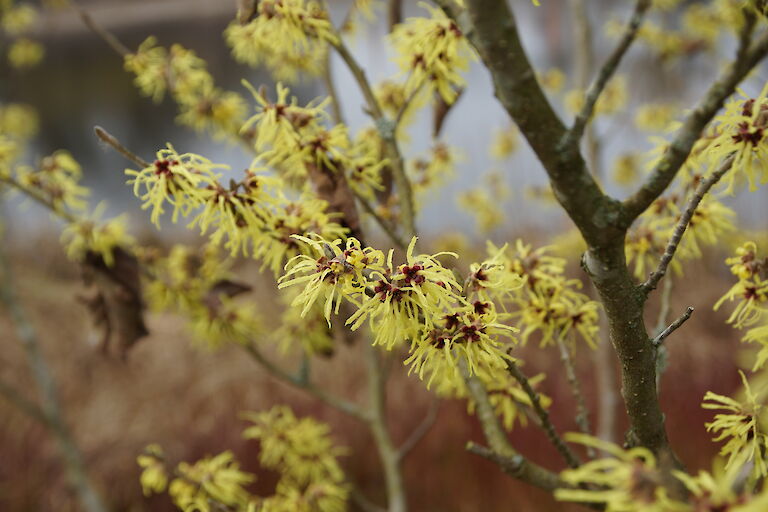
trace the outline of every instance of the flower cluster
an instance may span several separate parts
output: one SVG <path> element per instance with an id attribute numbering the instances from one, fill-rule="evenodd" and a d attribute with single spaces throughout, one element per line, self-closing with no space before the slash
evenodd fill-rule
<path id="1" fill-rule="evenodd" d="M 705 151 L 713 167 L 720 165 L 721 161 L 730 155 L 734 155 L 732 168 L 727 178 L 729 191 L 733 191 L 736 181 L 746 179 L 751 191 L 757 190 L 758 185 L 768 183 L 768 168 L 765 163 L 768 153 L 768 144 L 764 132 L 768 126 L 768 84 L 756 98 L 747 97 L 742 92 L 742 98 L 732 99 L 726 103 L 724 111 L 713 120 L 713 130 L 717 135 Z"/>
<path id="2" fill-rule="evenodd" d="M 460 206 L 474 217 L 478 231 L 482 233 L 488 233 L 501 226 L 505 219 L 504 202 L 509 199 L 511 192 L 504 179 L 503 174 L 496 172 L 492 172 L 485 175 L 483 181 L 479 186 L 466 190 L 459 195 L 458 202 Z"/>
<path id="3" fill-rule="evenodd" d="M 83 261 L 88 253 L 97 254 L 107 266 L 113 266 L 115 258 L 114 253 L 117 248 L 125 248 L 131 246 L 136 242 L 127 230 L 127 218 L 125 214 L 105 220 L 101 219 L 106 204 L 101 203 L 91 214 L 66 225 L 62 231 L 61 240 L 66 249 L 67 257 L 73 261 Z"/>
<path id="4" fill-rule="evenodd" d="M 472 267 L 468 286 L 504 305 L 511 319 L 521 330 L 521 341 L 525 343 L 533 334 L 538 334 L 542 347 L 562 339 L 574 341 L 577 333 L 589 346 L 594 347 L 596 342 L 598 313 L 598 304 L 577 290 L 582 285 L 579 280 L 565 278 L 565 260 L 548 255 L 549 247 L 535 249 L 518 239 L 514 252 L 506 246 L 498 248 L 489 243 L 488 249 L 492 265 Z M 499 284 L 511 279 L 518 281 L 519 285 Z"/>
<path id="5" fill-rule="evenodd" d="M 375 335 L 374 344 L 390 349 L 409 346 L 410 354 L 405 363 L 422 378 L 428 378 L 430 383 L 437 377 L 461 379 L 459 372 L 463 363 L 471 374 L 480 373 L 487 367 L 503 366 L 507 355 L 499 336 L 511 337 L 512 329 L 500 322 L 493 303 L 485 300 L 471 301 L 465 297 L 453 273 L 437 260 L 442 254 L 414 254 L 416 239 L 412 239 L 406 252 L 406 262 L 397 266 L 393 262 L 393 250 L 386 255 L 381 251 L 363 246 L 352 237 L 342 246 L 341 240 L 329 242 L 320 238 L 294 237 L 313 250 L 314 255 L 299 255 L 287 263 L 285 275 L 280 279 L 280 288 L 302 284 L 303 288 L 292 305 L 302 308 L 302 314 L 308 313 L 315 303 L 323 303 L 325 318 L 338 311 L 342 300 L 355 305 L 356 311 L 345 321 L 354 331 L 367 322 Z"/>
<path id="6" fill-rule="evenodd" d="M 768 360 L 768 258 L 759 256 L 757 245 L 753 242 L 746 242 L 736 250 L 736 255 L 725 260 L 732 273 L 738 280 L 731 288 L 715 305 L 716 310 L 726 301 L 739 301 L 727 321 L 739 329 L 747 328 L 743 341 L 760 345 L 752 371 L 762 368 Z"/>
<path id="7" fill-rule="evenodd" d="M 668 194 L 656 200 L 638 219 L 628 233 L 626 244 L 626 257 L 638 279 L 645 279 L 648 273 L 655 268 L 669 241 L 678 223 L 682 212 L 701 181 L 711 172 L 707 163 L 708 159 L 707 152 L 712 143 L 710 137 L 703 137 L 696 145 L 681 171 L 681 179 Z M 684 261 L 701 258 L 701 245 L 713 246 L 726 233 L 733 231 L 735 212 L 724 204 L 718 195 L 708 194 L 695 210 L 676 252 L 675 258 L 671 264 L 672 270 L 681 274 Z M 661 155 L 667 146 L 664 142 L 655 151 L 657 155 Z"/>
<path id="8" fill-rule="evenodd" d="M 249 505 L 257 503 L 254 499 L 245 487 L 255 480 L 255 476 L 241 470 L 232 453 L 227 451 L 213 457 L 205 457 L 192 464 L 180 462 L 174 470 L 175 477 L 170 479 L 162 449 L 156 445 L 150 445 L 136 460 L 143 469 L 140 479 L 145 496 L 161 493 L 167 489 L 175 505 L 182 511 L 214 512 L 224 506 L 229 509 L 241 511 L 251 510 Z"/>
<path id="9" fill-rule="evenodd" d="M 564 440 L 581 444 L 605 453 L 609 456 L 587 462 L 576 468 L 563 471 L 560 478 L 573 488 L 560 488 L 555 491 L 555 497 L 560 500 L 584 503 L 604 504 L 608 512 L 631 511 L 660 512 L 673 510 L 665 489 L 662 485 L 662 476 L 653 454 L 647 448 L 637 447 L 625 450 L 609 442 L 603 441 L 584 434 L 568 433 Z"/>
<path id="10" fill-rule="evenodd" d="M 43 59 L 45 51 L 43 45 L 27 36 L 36 24 L 38 19 L 38 10 L 27 2 L 15 2 L 10 0 L 0 1 L 0 32 L 8 42 L 6 56 L 9 64 L 14 68 L 22 70 L 36 66 Z"/>
<path id="11" fill-rule="evenodd" d="M 766 461 L 766 450 L 768 446 L 768 436 L 766 430 L 764 405 L 757 394 L 753 393 L 744 374 L 740 372 L 744 387 L 745 401 L 740 401 L 708 391 L 705 395 L 702 407 L 706 409 L 725 411 L 715 415 L 714 420 L 706 424 L 707 430 L 716 433 L 715 442 L 727 440 L 721 449 L 720 454 L 728 457 L 725 469 L 742 467 L 749 462 L 754 463 L 751 472 L 755 477 L 765 477 L 768 472 L 768 465 Z"/>
<path id="12" fill-rule="evenodd" d="M 310 0 L 264 0 L 259 2 L 252 19 L 244 24 L 237 21 L 232 22 L 225 32 L 225 37 L 236 60 L 254 67 L 264 64 L 276 79 L 295 83 L 301 72 L 315 77 L 322 73 L 325 65 L 329 42 L 334 43 L 338 40 L 327 13 L 321 3 Z"/>
<path id="13" fill-rule="evenodd" d="M 405 89 L 408 96 L 415 94 L 423 87 L 430 93 L 437 92 L 448 104 L 453 103 L 457 96 L 456 88 L 463 86 L 464 82 L 458 72 L 467 69 L 471 51 L 466 39 L 455 22 L 447 17 L 442 10 L 424 5 L 430 14 L 429 18 L 417 17 L 409 18 L 403 23 L 395 27 L 390 37 L 397 54 L 397 62 L 401 69 L 408 74 Z"/>
<path id="14" fill-rule="evenodd" d="M 218 137 L 235 138 L 244 119 L 246 109 L 244 99 L 237 93 L 225 91 L 215 86 L 213 79 L 207 69 L 206 63 L 193 52 L 177 44 L 167 49 L 158 45 L 155 37 L 149 37 L 139 47 L 137 51 L 125 57 L 125 68 L 136 76 L 135 83 L 141 92 L 155 101 L 161 101 L 166 93 L 170 94 L 179 107 L 178 121 L 197 130 L 208 130 Z"/>
<path id="15" fill-rule="evenodd" d="M 246 343 L 255 339 L 263 330 L 262 322 L 252 302 L 234 300 L 236 297 L 250 290 L 249 286 L 235 282 L 230 271 L 231 262 L 224 258 L 214 245 L 207 245 L 198 251 L 182 245 L 175 245 L 166 257 L 148 252 L 140 253 L 141 260 L 155 278 L 150 280 L 146 287 L 146 295 L 150 307 L 157 311 L 170 310 L 182 313 L 188 320 L 189 327 L 195 338 L 211 349 L 228 342 Z"/>
<path id="16" fill-rule="evenodd" d="M 146 496 L 167 491 L 177 507 L 183 511 L 212 512 L 225 509 L 237 512 L 345 512 L 349 491 L 337 458 L 346 451 L 335 446 L 329 436 L 329 427 L 310 418 L 297 418 L 288 407 L 276 407 L 269 411 L 245 415 L 254 424 L 243 432 L 245 438 L 258 440 L 261 446 L 260 463 L 266 469 L 276 471 L 280 477 L 273 495 L 261 497 L 250 493 L 247 488 L 255 479 L 255 475 L 243 471 L 229 450 L 213 457 L 206 457 L 193 463 L 181 462 L 171 471 L 168 467 L 164 453 L 158 445 L 151 445 L 136 459 L 142 470 L 140 481 Z"/>
<path id="17" fill-rule="evenodd" d="M 285 196 L 283 181 L 252 169 L 246 170 L 241 181 L 231 180 L 227 187 L 221 183 L 223 165 L 214 164 L 201 156 L 188 153 L 179 155 L 170 144 L 167 149 L 158 151 L 156 159 L 150 166 L 140 170 L 127 170 L 134 192 L 143 202 L 143 208 L 151 210 L 151 219 L 159 227 L 160 217 L 169 205 L 172 209 L 172 219 L 175 223 L 179 217 L 192 218 L 188 227 L 199 228 L 202 234 L 208 234 L 212 243 L 224 246 L 232 255 L 249 253 L 255 258 L 262 258 L 264 266 L 277 272 L 287 258 L 297 254 L 299 247 L 291 235 L 313 232 L 333 237 L 342 236 L 345 230 L 326 213 L 327 203 L 305 192 L 295 201 Z"/>
<path id="18" fill-rule="evenodd" d="M 42 159 L 37 167 L 27 166 L 20 166 L 15 171 L 15 178 L 18 183 L 34 195 L 41 197 L 52 205 L 55 210 L 64 211 L 84 212 L 87 207 L 86 199 L 89 194 L 89 190 L 81 185 L 82 170 L 78 162 L 66 151 L 58 151 L 53 154 Z"/>

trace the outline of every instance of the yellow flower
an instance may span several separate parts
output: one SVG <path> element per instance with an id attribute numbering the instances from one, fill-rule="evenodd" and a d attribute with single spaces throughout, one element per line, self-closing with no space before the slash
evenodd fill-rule
<path id="1" fill-rule="evenodd" d="M 506 129 L 497 131 L 494 137 L 493 142 L 490 148 L 490 154 L 494 159 L 502 160 L 511 156 L 519 147 L 519 131 L 516 126 L 512 125 Z"/>
<path id="2" fill-rule="evenodd" d="M 28 38 L 20 38 L 12 43 L 8 51 L 8 60 L 12 67 L 19 69 L 27 69 L 35 66 L 43 59 L 45 51 L 41 44 Z"/>
<path id="3" fill-rule="evenodd" d="M 251 500 L 251 495 L 244 487 L 255 480 L 255 475 L 241 471 L 231 452 L 226 451 L 216 456 L 203 458 L 192 464 L 183 462 L 178 465 L 176 471 L 180 476 L 172 481 L 169 487 L 169 493 L 173 499 L 176 506 L 186 511 L 212 512 L 218 509 L 212 505 L 211 501 L 232 507 L 240 507 L 245 508 Z"/>
<path id="4" fill-rule="evenodd" d="M 575 488 L 561 488 L 555 490 L 555 498 L 564 501 L 604 504 L 607 512 L 669 512 L 669 501 L 661 484 L 661 476 L 654 456 L 647 448 L 637 447 L 625 450 L 615 445 L 584 434 L 568 433 L 564 436 L 566 441 L 578 443 L 606 453 L 608 456 L 587 462 L 577 468 L 565 470 L 561 474 L 562 480 Z"/>
<path id="5" fill-rule="evenodd" d="M 80 220 L 66 225 L 62 232 L 61 239 L 66 248 L 67 257 L 74 261 L 83 261 L 87 253 L 92 253 L 99 255 L 107 266 L 112 266 L 114 262 L 114 249 L 130 247 L 135 241 L 127 232 L 126 226 L 128 217 L 124 214 L 105 221 L 100 220 L 106 207 L 106 203 L 100 203 L 91 215 Z"/>
<path id="6" fill-rule="evenodd" d="M 38 15 L 37 10 L 28 4 L 21 4 L 7 8 L 0 6 L 0 25 L 5 32 L 11 36 L 17 36 L 29 30 L 34 25 L 37 20 Z"/>
<path id="7" fill-rule="evenodd" d="M 300 0 L 263 0 L 258 3 L 256 15 L 251 21 L 244 25 L 237 22 L 231 23 L 225 32 L 225 37 L 236 60 L 254 67 L 265 64 L 277 80 L 295 82 L 300 72 L 318 77 L 324 70 L 328 42 L 334 43 L 338 40 L 325 10 L 319 2 Z"/>
<path id="8" fill-rule="evenodd" d="M 0 105 L 0 133 L 22 140 L 28 140 L 37 133 L 39 125 L 38 115 L 34 108 L 28 105 L 16 103 L 8 103 L 10 104 Z"/>
<path id="9" fill-rule="evenodd" d="M 143 469 L 140 478 L 141 485 L 144 496 L 149 496 L 156 493 L 161 493 L 165 491 L 168 483 L 168 476 L 164 461 L 164 455 L 162 449 L 159 445 L 153 444 L 146 447 L 143 453 L 137 457 L 137 463 Z"/>
<path id="10" fill-rule="evenodd" d="M 768 83 L 756 98 L 747 97 L 743 92 L 741 98 L 731 100 L 726 103 L 724 112 L 713 119 L 714 130 L 718 134 L 706 149 L 706 156 L 711 168 L 719 166 L 724 158 L 733 153 L 735 157 L 727 179 L 727 190 L 732 193 L 737 177 L 744 176 L 748 182 L 750 191 L 756 190 L 759 184 L 768 183 L 768 169 L 765 164 L 768 154 L 764 131 L 768 125 Z"/>
<path id="11" fill-rule="evenodd" d="M 327 424 L 321 423 L 310 417 L 297 418 L 287 406 L 275 406 L 271 410 L 258 413 L 247 413 L 243 416 L 254 424 L 244 430 L 243 436 L 247 439 L 257 439 L 260 443 L 259 459 L 262 466 L 279 472 L 283 478 L 295 486 L 302 487 L 319 482 L 342 483 L 345 476 L 336 458 L 347 453 L 346 449 L 335 446 L 330 436 L 330 430 Z"/>
<path id="12" fill-rule="evenodd" d="M 204 204 L 206 197 L 205 189 L 210 186 L 215 188 L 219 175 L 213 171 L 227 166 L 214 164 L 201 156 L 189 153 L 179 155 L 169 143 L 167 149 L 159 150 L 155 162 L 147 168 L 137 171 L 128 169 L 124 172 L 131 177 L 127 183 L 133 185 L 134 194 L 143 201 L 142 209 L 151 209 L 151 221 L 159 228 L 159 217 L 165 212 L 163 204 L 168 203 L 173 206 L 172 222 L 176 222 L 179 216 L 186 216 L 194 209 Z"/>
<path id="13" fill-rule="evenodd" d="M 702 407 L 706 409 L 727 411 L 716 415 L 713 421 L 705 424 L 707 431 L 719 434 L 712 440 L 718 442 L 728 439 L 720 451 L 721 455 L 729 456 L 725 468 L 726 470 L 734 466 L 741 467 L 748 461 L 754 461 L 753 475 L 763 477 L 768 473 L 768 466 L 766 462 L 766 448 L 768 448 L 768 436 L 765 432 L 763 404 L 758 401 L 758 396 L 753 393 L 743 372 L 739 371 L 747 398 L 742 402 L 708 391 L 705 395 Z"/>
<path id="14" fill-rule="evenodd" d="M 396 26 L 389 37 L 397 53 L 397 63 L 403 72 L 407 72 L 406 89 L 408 97 L 423 87 L 440 94 L 447 103 L 453 103 L 457 97 L 456 88 L 464 85 L 464 81 L 458 73 L 467 69 L 471 50 L 464 36 L 454 21 L 448 18 L 440 9 L 421 4 L 430 13 L 430 18 L 413 17 Z"/>

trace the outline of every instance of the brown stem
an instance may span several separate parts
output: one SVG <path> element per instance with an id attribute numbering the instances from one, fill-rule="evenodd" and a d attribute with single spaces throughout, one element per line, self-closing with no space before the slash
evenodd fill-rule
<path id="1" fill-rule="evenodd" d="M 579 458 L 574 454 L 558 434 L 549 416 L 549 412 L 542 406 L 539 393 L 534 390 L 528 379 L 514 362 L 510 362 L 507 366 L 508 372 L 516 379 L 530 399 L 534 410 L 540 421 L 542 427 L 550 441 L 571 468 L 575 468 L 582 464 Z"/>

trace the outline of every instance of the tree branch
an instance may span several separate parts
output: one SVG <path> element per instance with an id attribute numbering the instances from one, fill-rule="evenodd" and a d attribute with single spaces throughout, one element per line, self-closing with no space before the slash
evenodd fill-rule
<path id="1" fill-rule="evenodd" d="M 361 89 L 370 114 L 376 123 L 377 129 L 385 143 L 386 153 L 392 169 L 395 183 L 397 187 L 399 197 L 401 214 L 408 235 L 412 236 L 416 234 L 415 219 L 415 211 L 412 187 L 410 181 L 406 175 L 404 161 L 396 139 L 397 123 L 387 118 L 383 111 L 363 70 L 359 65 L 342 40 L 341 35 L 337 33 L 337 42 L 331 44 L 345 63 Z"/>
<path id="2" fill-rule="evenodd" d="M 685 119 L 675 138 L 670 144 L 661 160 L 655 167 L 646 182 L 630 197 L 624 201 L 624 223 L 628 226 L 656 200 L 671 183 L 686 160 L 702 131 L 724 104 L 725 100 L 732 94 L 737 86 L 746 76 L 768 53 L 768 31 L 747 51 L 741 45 L 748 44 L 750 38 L 742 38 L 740 46 L 737 52 L 738 57 L 709 89 L 697 106 Z"/>
<path id="3" fill-rule="evenodd" d="M 412 431 L 410 435 L 398 450 L 398 458 L 401 460 L 405 458 L 426 435 L 435 423 L 437 418 L 440 406 L 440 402 L 438 400 L 434 400 L 430 405 L 426 416 L 416 428 Z"/>
<path id="4" fill-rule="evenodd" d="M 684 314 L 677 319 L 652 340 L 653 345 L 657 347 L 662 344 L 665 339 L 676 330 L 691 317 L 694 311 L 694 308 L 689 306 Z"/>
<path id="5" fill-rule="evenodd" d="M 508 474 L 518 479 L 548 491 L 553 490 L 564 485 L 557 474 L 542 467 L 528 460 L 520 454 L 510 443 L 489 400 L 487 391 L 482 383 L 476 376 L 469 376 L 464 360 L 460 360 L 460 368 L 469 392 L 476 406 L 476 415 L 480 423 L 485 437 L 490 447 L 491 459 L 498 464 Z"/>
<path id="6" fill-rule="evenodd" d="M 612 229 L 620 217 L 620 203 L 604 194 L 589 171 L 577 145 L 564 146 L 566 127 L 557 115 L 542 90 L 520 40 L 514 16 L 505 0 L 466 0 L 466 9 L 458 10 L 447 0 L 437 0 L 438 4 L 453 18 L 480 56 L 491 74 L 497 98 L 525 137 L 548 174 L 555 196 L 582 233 L 589 245 L 599 245 L 623 235 L 621 231 Z"/>
<path id="7" fill-rule="evenodd" d="M 735 158 L 735 154 L 730 154 L 721 164 L 721 165 L 699 184 L 681 215 L 656 269 L 640 287 L 646 294 L 655 289 L 668 270 L 669 265 L 673 259 L 677 249 L 696 210 L 704 197 L 709 191 L 731 168 Z"/>
<path id="8" fill-rule="evenodd" d="M 25 414 L 47 427 L 52 427 L 42 408 L 30 400 L 23 396 L 23 394 L 10 385 L 0 381 L 0 396 L 2 396 Z"/>
<path id="9" fill-rule="evenodd" d="M 566 371 L 566 375 L 573 395 L 577 403 L 577 413 L 575 419 L 580 431 L 585 434 L 592 435 L 589 419 L 589 413 L 581 387 L 569 350 L 562 336 L 558 334 L 556 337 L 561 359 Z M 594 456 L 594 450 L 588 450 L 590 457 Z"/>
<path id="10" fill-rule="evenodd" d="M 566 135 L 566 139 L 563 144 L 567 146 L 578 143 L 582 136 L 585 128 L 593 113 L 595 105 L 605 87 L 613 76 L 624 56 L 634 41 L 645 15 L 651 4 L 651 0 L 637 0 L 632 14 L 618 43 L 598 72 L 596 77 L 586 94 L 584 105 L 576 117 L 573 125 Z"/>
<path id="11" fill-rule="evenodd" d="M 319 400 L 336 409 L 346 414 L 366 423 L 371 421 L 371 415 L 356 404 L 326 392 L 300 376 L 290 373 L 272 362 L 256 347 L 255 343 L 252 342 L 247 344 L 241 345 L 255 361 L 276 378 L 292 386 L 305 391 Z"/>
<path id="12" fill-rule="evenodd" d="M 15 294 L 10 265 L 4 252 L 0 252 L 0 271 L 3 275 L 0 285 L 0 299 L 9 313 L 16 330 L 16 334 L 24 350 L 28 364 L 41 397 L 42 404 L 39 408 L 35 406 L 33 415 L 34 419 L 43 419 L 59 445 L 70 482 L 86 512 L 106 512 L 107 508 L 91 483 L 81 454 L 73 439 L 64 419 L 57 394 L 56 384 L 40 349 L 37 336 Z M 30 402 L 23 407 L 32 406 Z"/>
<path id="13" fill-rule="evenodd" d="M 143 169 L 151 166 L 151 164 L 131 151 L 123 145 L 113 136 L 100 126 L 95 126 L 94 131 L 97 137 L 105 143 L 113 148 L 125 158 Z"/>
<path id="14" fill-rule="evenodd" d="M 561 455 L 570 468 L 577 468 L 581 463 L 579 459 L 570 449 L 558 434 L 550 419 L 548 411 L 542 406 L 539 393 L 534 390 L 528 379 L 514 362 L 509 362 L 507 366 L 508 371 L 512 377 L 516 379 L 530 399 L 534 410 L 540 421 L 542 427 L 550 441 Z"/>
<path id="15" fill-rule="evenodd" d="M 382 366 L 381 355 L 378 348 L 369 343 L 365 343 L 365 356 L 367 368 L 370 419 L 369 424 L 383 467 L 387 492 L 389 512 L 405 512 L 407 508 L 405 489 L 400 468 L 401 458 L 391 439 L 386 423 L 386 409 L 385 376 Z"/>

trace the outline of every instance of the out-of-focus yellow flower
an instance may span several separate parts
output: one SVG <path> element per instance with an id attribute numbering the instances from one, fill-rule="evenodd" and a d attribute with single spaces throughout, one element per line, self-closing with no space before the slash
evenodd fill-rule
<path id="1" fill-rule="evenodd" d="M 539 75 L 539 81 L 543 88 L 553 93 L 559 93 L 565 85 L 566 81 L 566 75 L 560 68 L 552 68 Z"/>
<path id="2" fill-rule="evenodd" d="M 472 52 L 464 36 L 454 21 L 448 18 L 441 9 L 422 4 L 429 12 L 430 18 L 415 17 L 409 18 L 403 23 L 396 26 L 390 35 L 390 39 L 398 55 L 397 60 L 399 67 L 408 74 L 406 85 L 407 95 L 411 95 L 422 87 L 440 94 L 447 103 L 453 103 L 457 96 L 455 88 L 463 86 L 464 82 L 458 71 L 466 71 Z"/>
<path id="3" fill-rule="evenodd" d="M 44 47 L 39 43 L 27 38 L 19 38 L 13 42 L 8 50 L 8 60 L 12 67 L 19 69 L 27 69 L 35 66 L 43 59 L 45 52 Z"/>
<path id="4" fill-rule="evenodd" d="M 29 30 L 34 25 L 37 20 L 38 16 L 37 10 L 30 5 L 25 3 L 6 8 L 0 7 L 0 25 L 5 32 L 10 36 L 17 36 Z"/>
<path id="5" fill-rule="evenodd" d="M 0 105 L 0 133 L 22 140 L 27 140 L 37 134 L 39 122 L 37 113 L 34 108 L 28 105 L 16 103 L 9 103 L 4 105 Z"/>
<path id="6" fill-rule="evenodd" d="M 615 445 L 584 434 L 568 433 L 564 436 L 566 441 L 578 443 L 606 453 L 607 457 L 592 460 L 583 464 L 577 468 L 565 470 L 560 474 L 563 481 L 575 487 L 570 489 L 562 488 L 554 490 L 556 499 L 566 501 L 604 504 L 608 512 L 666 512 L 670 510 L 666 490 L 661 484 L 662 476 L 658 469 L 654 455 L 647 448 L 637 447 L 625 450 Z"/>
<path id="7" fill-rule="evenodd" d="M 638 108 L 635 117 L 635 124 L 639 129 L 652 132 L 661 132 L 668 129 L 674 118 L 677 113 L 677 109 L 672 105 L 659 103 L 660 104 L 647 104 Z"/>
<path id="8" fill-rule="evenodd" d="M 143 454 L 137 456 L 137 463 L 143 469 L 140 478 L 142 490 L 145 496 L 164 492 L 167 486 L 169 480 L 164 461 L 164 455 L 161 447 L 155 443 L 146 447 Z"/>
<path id="9" fill-rule="evenodd" d="M 328 14 L 320 2 L 300 0 L 263 0 L 258 3 L 256 16 L 245 25 L 233 21 L 225 32 L 225 37 L 236 60 L 254 67 L 265 64 L 276 79 L 294 83 L 302 72 L 316 77 L 323 72 L 328 50 L 328 42 L 336 43 L 338 39 L 331 24 Z"/>
<path id="10" fill-rule="evenodd" d="M 128 248 L 136 241 L 127 233 L 127 216 L 124 214 L 105 221 L 100 220 L 107 205 L 101 202 L 91 214 L 78 221 L 67 224 L 63 230 L 61 239 L 66 248 L 67 257 L 74 261 L 82 261 L 88 253 L 98 254 L 107 266 L 112 266 L 114 262 L 114 251 L 118 248 Z"/>
<path id="11" fill-rule="evenodd" d="M 490 147 L 490 155 L 494 158 L 501 160 L 505 159 L 512 155 L 519 147 L 519 142 L 520 136 L 519 131 L 516 126 L 512 125 L 505 129 L 497 131 L 494 136 L 493 141 Z"/>

